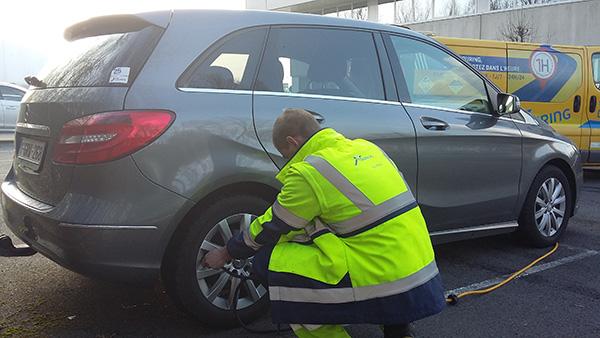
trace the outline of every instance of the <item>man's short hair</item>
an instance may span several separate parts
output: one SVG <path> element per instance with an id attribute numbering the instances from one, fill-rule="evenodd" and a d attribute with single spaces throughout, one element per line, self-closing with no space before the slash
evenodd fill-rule
<path id="1" fill-rule="evenodd" d="M 287 146 L 286 137 L 288 136 L 305 138 L 305 140 L 309 138 L 321 128 L 313 115 L 304 109 L 296 108 L 286 108 L 283 112 L 276 120 L 273 127 L 273 142 L 277 149 L 283 149 Z"/>

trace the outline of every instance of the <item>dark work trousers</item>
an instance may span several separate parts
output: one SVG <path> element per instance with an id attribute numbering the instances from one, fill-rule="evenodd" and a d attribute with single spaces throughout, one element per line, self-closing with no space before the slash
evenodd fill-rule
<path id="1" fill-rule="evenodd" d="M 258 250 L 253 259 L 251 278 L 260 283 L 268 290 L 268 268 L 271 254 L 273 250 L 274 246 L 265 246 Z M 401 324 L 397 325 L 384 325 L 383 328 L 385 338 L 408 337 L 412 337 L 410 328 L 410 324 Z M 301 323 L 290 323 L 293 324 L 303 324 Z"/>

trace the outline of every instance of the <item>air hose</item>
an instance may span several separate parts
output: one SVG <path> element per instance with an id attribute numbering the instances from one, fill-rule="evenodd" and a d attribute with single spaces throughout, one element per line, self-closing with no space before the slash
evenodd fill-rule
<path id="1" fill-rule="evenodd" d="M 239 283 L 236 288 L 234 292 L 232 306 L 232 310 L 236 319 L 242 328 L 251 333 L 258 334 L 268 334 L 277 333 L 278 335 L 282 333 L 292 331 L 291 327 L 284 329 L 281 328 L 281 324 L 277 323 L 277 328 L 273 329 L 256 329 L 249 326 L 242 320 L 240 316 L 237 308 L 241 286 L 244 283 Z M 223 270 L 235 278 L 239 278 L 242 282 L 252 278 L 243 274 L 237 273 L 234 269 L 233 271 L 225 268 Z"/>
<path id="2" fill-rule="evenodd" d="M 524 267 L 512 274 L 501 282 L 486 288 L 468 291 L 457 294 L 452 293 L 447 296 L 446 301 L 449 305 L 456 305 L 459 299 L 467 296 L 476 295 L 481 295 L 489 293 L 498 289 L 518 277 L 541 261 L 554 253 L 559 247 L 558 241 L 551 250 L 533 261 Z M 281 324 L 277 324 L 277 329 L 257 329 L 249 327 L 241 318 L 237 309 L 237 306 L 242 283 L 239 283 L 234 291 L 232 307 L 233 312 L 236 319 L 242 328 L 251 333 L 258 334 L 270 334 L 275 333 L 279 334 L 285 332 L 292 331 L 292 328 L 281 329 Z M 244 281 L 250 279 L 250 277 L 225 268 L 223 268 L 224 271 L 234 277 Z"/>
<path id="3" fill-rule="evenodd" d="M 510 275 L 510 276 L 498 283 L 489 287 L 477 290 L 468 291 L 457 294 L 452 293 L 447 296 L 446 301 L 449 305 L 456 305 L 459 299 L 467 296 L 474 295 L 481 295 L 489 293 L 505 285 L 519 276 L 544 259 L 551 255 L 557 250 L 559 246 L 558 241 L 551 250 L 533 261 L 524 267 Z"/>

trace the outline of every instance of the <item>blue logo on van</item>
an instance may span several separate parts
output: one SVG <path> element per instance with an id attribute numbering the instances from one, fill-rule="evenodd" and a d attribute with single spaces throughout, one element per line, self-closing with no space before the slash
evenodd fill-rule
<path id="1" fill-rule="evenodd" d="M 535 79 L 514 92 L 522 101 L 531 102 L 550 102 L 573 75 L 577 68 L 577 62 L 571 57 L 548 46 L 543 46 L 533 51 L 529 59 L 521 58 L 509 58 L 488 56 L 466 55 L 461 56 L 476 69 L 483 72 L 506 72 L 510 79 L 511 73 L 526 73 L 534 75 Z"/>

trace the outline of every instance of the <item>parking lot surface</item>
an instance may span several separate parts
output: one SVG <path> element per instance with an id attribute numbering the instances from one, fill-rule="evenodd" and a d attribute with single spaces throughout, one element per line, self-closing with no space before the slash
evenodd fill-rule
<path id="1" fill-rule="evenodd" d="M 586 172 L 585 183 L 580 200 L 580 209 L 576 217 L 571 219 L 568 231 L 556 253 L 542 262 L 528 274 L 489 295 L 462 298 L 457 306 L 450 307 L 440 314 L 415 323 L 415 332 L 418 337 L 596 337 L 600 336 L 600 199 L 600 172 Z M 149 288 L 96 281 L 69 271 L 38 254 L 30 257 L 6 258 L 0 256 L 0 336 L 116 337 L 120 336 L 143 337 L 255 337 L 241 329 L 219 330 L 204 327 L 177 310 L 159 285 Z M 447 290 L 463 290 L 489 284 L 527 264 L 548 250 L 529 248 L 509 234 L 487 238 L 471 240 L 436 246 L 437 261 Z M 10 168 L 13 143 L 3 141 L 0 145 L 0 173 L 3 177 Z M 353 337 L 382 337 L 380 330 L 373 325 L 353 325 L 347 328 Z M 259 327 L 271 326 L 266 314 L 262 319 L 253 324 Z M 2 221 L 0 225 L 0 233 L 12 234 Z"/>

